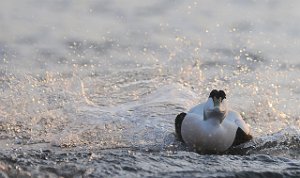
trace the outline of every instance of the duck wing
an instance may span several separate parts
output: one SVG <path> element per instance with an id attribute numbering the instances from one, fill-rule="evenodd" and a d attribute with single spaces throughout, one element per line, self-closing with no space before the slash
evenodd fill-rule
<path id="1" fill-rule="evenodd" d="M 229 109 L 228 114 L 224 120 L 224 121 L 229 122 L 231 122 L 235 124 L 240 128 L 243 129 L 241 130 L 247 134 L 251 133 L 250 132 L 250 129 L 248 125 L 245 122 L 239 113 L 235 111 L 231 110 L 230 111 Z"/>

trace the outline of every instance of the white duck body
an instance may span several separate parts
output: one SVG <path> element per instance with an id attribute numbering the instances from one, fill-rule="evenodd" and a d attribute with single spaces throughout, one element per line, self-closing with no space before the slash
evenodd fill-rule
<path id="1" fill-rule="evenodd" d="M 227 108 L 227 115 L 224 120 L 224 121 L 228 121 L 232 123 L 234 123 L 243 130 L 246 134 L 250 134 L 250 130 L 249 126 L 245 122 L 241 116 L 238 112 L 233 110 L 229 108 L 228 110 Z M 200 118 L 201 116 L 203 121 L 203 117 L 204 113 L 203 111 L 206 103 L 202 103 L 200 104 L 199 104 L 190 109 L 187 114 L 189 114 L 191 113 L 199 115 Z M 224 104 L 227 105 L 227 103 Z"/>
<path id="2" fill-rule="evenodd" d="M 181 128 L 181 133 L 183 141 L 189 146 L 199 151 L 206 151 L 221 152 L 225 151 L 230 147 L 231 147 L 235 139 L 238 126 L 247 134 L 249 133 L 249 128 L 246 124 L 238 112 L 228 110 L 225 100 L 221 105 L 218 110 L 222 110 L 224 112 L 224 116 L 217 115 L 208 113 L 215 109 L 212 98 L 209 98 L 207 102 L 198 105 L 192 108 L 186 115 L 182 123 Z"/>

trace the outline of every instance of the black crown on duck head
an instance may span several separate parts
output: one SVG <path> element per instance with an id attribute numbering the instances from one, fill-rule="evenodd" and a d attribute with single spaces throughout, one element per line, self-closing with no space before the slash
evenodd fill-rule
<path id="1" fill-rule="evenodd" d="M 209 96 L 209 98 L 215 98 L 213 97 L 220 98 L 221 96 L 222 100 L 225 99 L 226 99 L 226 95 L 224 91 L 223 90 L 219 90 L 213 89 L 215 90 L 212 90 Z"/>

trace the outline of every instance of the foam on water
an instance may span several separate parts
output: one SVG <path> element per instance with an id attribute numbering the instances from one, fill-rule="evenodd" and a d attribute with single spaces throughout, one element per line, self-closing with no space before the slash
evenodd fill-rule
<path id="1" fill-rule="evenodd" d="M 1 160 L 0 169 L 4 175 L 25 177 L 41 175 L 60 176 L 139 176 L 173 176 L 232 177 L 236 176 L 251 177 L 260 175 L 264 177 L 277 176 L 296 176 L 300 174 L 299 166 L 300 90 L 298 51 L 299 46 L 298 19 L 299 13 L 297 9 L 298 1 L 278 2 L 263 1 L 259 2 L 225 1 L 160 1 L 123 3 L 115 1 L 87 1 L 76 3 L 69 1 L 37 1 L 31 0 L 19 2 L 10 0 L 2 2 L 0 8 L 0 23 L 2 31 L 0 35 L 0 124 Z M 226 90 L 229 105 L 234 109 L 240 111 L 246 122 L 250 124 L 255 140 L 230 150 L 224 155 L 200 155 L 193 152 L 177 141 L 174 135 L 174 119 L 177 114 L 188 110 L 193 106 L 206 99 L 210 91 L 215 88 Z"/>

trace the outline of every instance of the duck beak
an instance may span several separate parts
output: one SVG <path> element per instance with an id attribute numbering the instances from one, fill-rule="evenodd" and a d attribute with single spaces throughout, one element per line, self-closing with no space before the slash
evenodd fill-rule
<path id="1" fill-rule="evenodd" d="M 222 101 L 222 99 L 220 96 L 219 98 L 215 97 L 213 99 L 215 109 L 217 106 L 219 108 Z"/>

